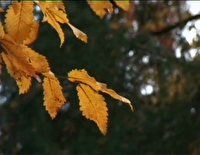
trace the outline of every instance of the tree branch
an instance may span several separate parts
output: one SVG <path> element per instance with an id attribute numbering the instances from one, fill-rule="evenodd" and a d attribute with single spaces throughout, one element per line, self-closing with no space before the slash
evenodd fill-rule
<path id="1" fill-rule="evenodd" d="M 161 35 L 170 31 L 178 27 L 183 26 L 182 28 L 185 27 L 186 24 L 190 21 L 195 20 L 199 18 L 200 18 L 200 14 L 199 14 L 192 16 L 182 21 L 175 23 L 177 24 L 171 25 L 169 26 L 162 29 L 163 30 L 155 31 L 151 31 L 151 34 L 155 36 L 160 35 Z"/>

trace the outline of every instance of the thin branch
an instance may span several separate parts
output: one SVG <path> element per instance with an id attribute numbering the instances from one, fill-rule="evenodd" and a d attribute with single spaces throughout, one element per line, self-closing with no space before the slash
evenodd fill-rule
<path id="1" fill-rule="evenodd" d="M 164 29 L 157 31 L 152 31 L 151 34 L 157 36 L 157 35 L 161 35 L 170 31 L 178 27 L 181 27 L 181 25 L 183 29 L 184 28 L 186 24 L 190 21 L 195 20 L 199 18 L 200 18 L 200 14 L 198 14 L 193 16 L 192 16 L 182 21 L 178 22 L 175 24 L 164 28 Z"/>

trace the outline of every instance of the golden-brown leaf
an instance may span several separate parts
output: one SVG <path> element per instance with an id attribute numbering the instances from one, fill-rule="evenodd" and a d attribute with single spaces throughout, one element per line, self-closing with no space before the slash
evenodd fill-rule
<path id="1" fill-rule="evenodd" d="M 88 119 L 93 120 L 97 125 L 102 133 L 103 134 L 105 135 L 107 131 L 107 123 L 108 117 L 107 119 L 108 114 L 107 112 L 108 110 L 106 106 L 106 104 L 104 100 L 104 97 L 87 85 L 83 84 L 79 84 L 77 87 L 78 95 L 80 102 L 80 111 L 82 111 L 83 116 L 84 116 Z"/>
<path id="2" fill-rule="evenodd" d="M 69 21 L 67 17 L 66 13 L 62 12 L 64 11 L 53 9 L 55 8 L 49 7 L 48 6 L 55 3 L 51 2 L 40 2 L 38 3 L 37 3 L 40 7 L 41 8 L 44 15 L 45 20 L 42 21 L 45 21 L 46 20 L 57 32 L 61 41 L 61 45 L 63 44 L 65 36 L 64 38 L 64 35 L 63 30 L 61 28 L 58 22 L 63 23 L 68 23 Z M 47 4 L 49 5 L 46 5 Z"/>
<path id="3" fill-rule="evenodd" d="M 29 62 L 34 68 L 37 73 L 41 73 L 48 72 L 50 70 L 49 65 L 46 58 L 44 57 L 46 56 L 41 55 L 30 48 L 26 46 L 23 46 L 22 48 L 22 52 L 27 58 Z"/>
<path id="4" fill-rule="evenodd" d="M 45 77 L 43 82 L 44 96 L 44 105 L 46 109 L 50 115 L 53 120 L 57 114 L 58 110 L 66 101 L 62 92 L 62 87 L 60 85 L 59 80 L 58 82 L 57 78 L 53 79 L 47 78 Z"/>
<path id="5" fill-rule="evenodd" d="M 40 7 L 41 8 L 44 15 L 43 21 L 45 22 L 46 21 L 56 30 L 59 36 L 61 41 L 61 45 L 63 44 L 64 40 L 64 34 L 58 22 L 64 24 L 64 23 L 69 25 L 76 37 L 81 40 L 87 43 L 87 35 L 69 23 L 69 19 L 67 17 L 67 13 L 66 15 L 64 4 L 60 1 L 47 1 L 45 2 L 37 2 L 37 3 Z M 62 10 L 59 10 L 60 9 Z"/>
<path id="6" fill-rule="evenodd" d="M 15 43 L 9 35 L 5 34 L 4 37 L 5 38 L 0 39 L 1 46 L 2 46 L 4 50 L 8 53 L 9 56 L 12 61 L 13 67 L 14 65 L 16 69 L 20 71 L 25 73 L 28 76 L 33 76 L 35 75 L 35 71 L 34 67 L 30 64 L 29 59 L 23 54 L 22 54 L 23 52 L 23 48 L 26 46 L 19 45 Z"/>
<path id="7" fill-rule="evenodd" d="M 0 12 L 4 12 L 4 9 L 0 7 Z"/>
<path id="8" fill-rule="evenodd" d="M 18 11 L 20 7 L 20 5 L 18 1 L 12 1 L 12 5 L 14 13 L 17 14 Z"/>
<path id="9" fill-rule="evenodd" d="M 123 102 L 126 103 L 130 106 L 131 110 L 133 110 L 133 106 L 132 106 L 130 101 L 126 98 L 119 95 L 113 90 L 112 89 L 108 89 L 106 84 L 102 83 L 96 81 L 93 77 L 89 76 L 86 70 L 82 69 L 83 70 L 72 70 L 72 71 L 68 73 L 68 79 L 72 82 L 76 82 L 83 83 L 88 85 L 93 89 L 96 91 L 101 91 L 101 92 L 109 94 L 110 96 Z"/>
<path id="10" fill-rule="evenodd" d="M 114 90 L 110 89 L 108 89 L 106 84 L 97 82 L 97 84 L 101 86 L 101 90 L 99 91 L 106 93 L 112 97 L 123 102 L 128 104 L 130 107 L 133 112 L 133 107 L 130 101 L 131 100 L 129 100 L 126 98 L 122 96 L 117 94 Z"/>
<path id="11" fill-rule="evenodd" d="M 57 79 L 54 74 L 54 73 L 49 70 L 48 72 L 42 73 L 44 76 L 50 79 L 52 79 L 56 80 Z"/>
<path id="12" fill-rule="evenodd" d="M 113 12 L 113 7 L 112 3 L 111 3 L 108 1 L 99 1 L 87 0 L 87 2 L 90 6 L 91 8 L 96 14 L 97 15 L 101 18 L 103 18 L 107 13 L 107 12 L 112 14 Z"/>
<path id="13" fill-rule="evenodd" d="M 25 45 L 29 44 L 33 42 L 37 39 L 38 35 L 39 25 L 39 21 L 33 21 L 33 24 L 31 28 L 31 32 L 30 32 L 28 37 L 23 41 L 24 46 Z"/>
<path id="14" fill-rule="evenodd" d="M 20 3 L 16 2 L 18 7 L 20 7 L 16 10 L 16 14 L 13 8 L 13 4 L 12 6 L 11 4 L 7 10 L 6 18 L 5 20 L 6 26 L 8 33 L 13 39 L 16 43 L 22 44 L 24 40 L 28 37 L 31 30 L 31 28 L 33 24 L 34 19 L 33 10 L 33 1 L 21 1 Z"/>
<path id="15" fill-rule="evenodd" d="M 5 34 L 5 33 L 2 23 L 0 21 L 0 38 L 3 38 Z"/>
<path id="16" fill-rule="evenodd" d="M 113 1 L 117 4 L 116 5 L 123 9 L 124 11 L 128 11 L 130 7 L 130 1 L 128 0 L 121 1 L 117 0 Z"/>
<path id="17" fill-rule="evenodd" d="M 68 73 L 68 80 L 72 82 L 81 82 L 90 86 L 95 90 L 97 91 L 101 90 L 101 86 L 97 84 L 97 81 L 95 80 L 96 79 L 88 75 L 87 71 L 85 69 L 79 70 L 75 69 Z"/>
<path id="18" fill-rule="evenodd" d="M 12 59 L 8 56 L 10 55 L 8 55 L 3 52 L 1 54 L 4 62 L 5 62 L 8 72 L 11 76 L 12 77 L 14 78 L 19 88 L 19 94 L 23 94 L 27 92 L 29 89 L 31 85 L 31 78 L 32 77 L 28 76 L 16 68 L 15 67 L 12 63 Z"/>
<path id="19" fill-rule="evenodd" d="M 57 32 L 61 41 L 60 47 L 61 46 L 62 46 L 63 43 L 65 38 L 64 35 L 64 33 L 62 29 L 58 23 L 55 19 L 54 15 L 50 14 L 52 13 L 47 13 L 47 16 L 46 17 L 48 22 Z"/>
<path id="20" fill-rule="evenodd" d="M 68 24 L 72 30 L 76 37 L 82 41 L 85 41 L 83 42 L 87 43 L 87 35 L 75 27 L 69 23 Z"/>
<path id="21" fill-rule="evenodd" d="M 46 1 L 45 4 L 46 7 L 56 9 L 54 10 L 58 10 L 61 9 L 64 13 L 65 11 L 65 7 L 63 2 L 62 1 L 62 0 L 58 1 Z"/>

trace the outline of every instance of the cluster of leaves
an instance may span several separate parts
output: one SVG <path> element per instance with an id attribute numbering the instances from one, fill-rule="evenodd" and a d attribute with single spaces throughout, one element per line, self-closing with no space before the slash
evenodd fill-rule
<path id="1" fill-rule="evenodd" d="M 36 78 L 38 82 L 41 82 L 44 90 L 44 105 L 53 120 L 55 118 L 59 109 L 66 101 L 58 79 L 50 69 L 48 62 L 45 56 L 41 55 L 29 47 L 27 46 L 36 40 L 40 23 L 34 19 L 34 14 L 33 12 L 34 4 L 38 5 L 41 9 L 44 15 L 43 22 L 48 22 L 57 32 L 60 38 L 61 43 L 61 47 L 65 38 L 64 33 L 60 25 L 65 23 L 70 27 L 77 38 L 87 43 L 87 35 L 72 25 L 70 23 L 65 11 L 65 7 L 62 1 L 12 1 L 12 4 L 8 6 L 4 25 L 0 21 L 0 42 L 3 49 L 0 56 L 5 64 L 10 76 L 14 78 L 19 88 L 19 94 L 24 94 L 30 89 L 32 78 Z M 67 77 L 69 81 L 78 83 L 77 86 L 78 95 L 80 102 L 80 109 L 85 117 L 96 122 L 97 125 L 102 133 L 106 135 L 108 115 L 106 104 L 103 96 L 98 91 L 109 94 L 112 97 L 126 103 L 128 103 L 133 111 L 133 108 L 129 100 L 119 95 L 113 90 L 107 88 L 106 84 L 98 82 L 92 77 L 90 77 L 84 69 L 80 70 L 75 69 L 68 73 Z M 108 12 L 113 13 L 113 5 L 108 1 L 88 1 L 89 5 L 96 14 L 101 18 Z M 128 10 L 129 6 L 129 2 L 116 1 L 115 3 L 123 9 Z M 0 13 L 5 11 L 1 8 L 0 8 Z M 2 62 L 0 66 L 3 66 Z"/>

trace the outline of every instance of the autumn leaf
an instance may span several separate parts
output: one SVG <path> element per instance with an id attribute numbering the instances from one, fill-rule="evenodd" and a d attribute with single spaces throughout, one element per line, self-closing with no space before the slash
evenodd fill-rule
<path id="1" fill-rule="evenodd" d="M 20 45 L 15 43 L 9 35 L 5 34 L 3 38 L 1 39 L 0 40 L 1 45 L 5 51 L 9 56 L 12 61 L 12 63 L 15 67 L 16 69 L 21 71 L 23 72 L 28 76 L 33 76 L 35 75 L 35 71 L 34 67 L 30 64 L 29 60 L 23 53 L 22 55 L 23 51 L 23 47 L 25 46 Z"/>
<path id="2" fill-rule="evenodd" d="M 62 87 L 61 87 L 59 82 L 57 78 L 56 77 L 52 78 L 49 78 L 45 77 L 43 82 L 44 96 L 44 105 L 45 107 L 52 119 L 54 119 L 57 114 L 58 110 L 66 101 L 62 92 Z"/>
<path id="3" fill-rule="evenodd" d="M 20 3 L 18 1 L 12 0 L 12 5 L 14 13 L 17 14 L 17 10 L 18 11 L 20 7 Z"/>
<path id="4" fill-rule="evenodd" d="M 25 45 L 29 44 L 33 42 L 37 39 L 38 35 L 39 25 L 39 21 L 33 21 L 32 27 L 31 28 L 31 32 L 30 32 L 28 37 L 23 41 L 24 46 Z"/>
<path id="5" fill-rule="evenodd" d="M 100 85 L 101 86 L 101 90 L 100 91 L 107 94 L 116 99 L 128 104 L 130 107 L 133 112 L 133 107 L 130 101 L 131 100 L 129 100 L 126 98 L 117 94 L 114 90 L 110 89 L 108 89 L 106 84 L 98 82 L 97 81 L 97 85 Z"/>
<path id="6" fill-rule="evenodd" d="M 85 69 L 79 70 L 75 69 L 68 73 L 68 80 L 72 82 L 83 82 L 83 83 L 88 85 L 92 87 L 93 89 L 98 91 L 101 90 L 101 86 L 99 85 L 97 85 L 97 83 L 95 79 L 95 78 L 92 77 L 88 75 L 87 71 Z"/>
<path id="7" fill-rule="evenodd" d="M 0 38 L 3 38 L 5 34 L 5 32 L 1 22 L 0 23 Z"/>
<path id="8" fill-rule="evenodd" d="M 97 125 L 102 133 L 105 135 L 107 131 L 107 123 L 108 117 L 107 119 L 108 114 L 107 112 L 108 110 L 106 106 L 106 104 L 104 100 L 104 97 L 94 90 L 89 86 L 84 84 L 79 84 L 77 87 L 78 95 L 80 102 L 80 111 L 82 111 L 83 116 L 84 116 L 88 119 L 93 120 Z"/>
<path id="9" fill-rule="evenodd" d="M 4 12 L 4 9 L 0 7 L 0 12 Z"/>
<path id="10" fill-rule="evenodd" d="M 35 72 L 40 73 L 48 72 L 50 70 L 49 65 L 46 58 L 44 57 L 46 56 L 41 55 L 30 48 L 26 46 L 22 46 L 22 52 L 26 57 L 31 65 L 34 67 L 35 71 Z"/>
<path id="11" fill-rule="evenodd" d="M 16 10 L 14 11 L 13 5 L 10 5 L 8 9 L 7 10 L 6 18 L 5 21 L 8 34 L 9 34 L 16 43 L 22 44 L 24 40 L 28 37 L 30 32 L 31 32 L 31 28 L 33 24 L 34 19 L 33 10 L 33 1 L 23 1 L 19 2 L 15 2 L 18 4 L 16 4 L 19 8 Z M 14 12 L 16 11 L 16 13 Z"/>
<path id="12" fill-rule="evenodd" d="M 28 76 L 21 71 L 19 70 L 13 65 L 12 60 L 9 56 L 10 55 L 8 55 L 3 52 L 1 54 L 2 58 L 6 65 L 8 72 L 11 76 L 12 77 L 14 78 L 19 88 L 19 94 L 23 94 L 27 92 L 29 89 L 31 85 L 31 78 L 32 77 Z"/>
<path id="13" fill-rule="evenodd" d="M 47 21 L 57 32 L 59 36 L 61 41 L 61 46 L 63 43 L 65 38 L 64 35 L 63 31 L 60 26 L 59 23 L 64 24 L 64 23 L 69 25 L 76 37 L 81 40 L 87 43 L 87 35 L 69 23 L 69 18 L 68 20 L 67 15 L 64 10 L 65 10 L 64 4 L 58 1 L 52 2 L 54 1 L 47 1 L 45 2 L 39 2 L 37 3 L 41 8 L 43 12 L 44 16 L 43 21 Z M 60 9 L 62 10 L 59 10 Z"/>
<path id="14" fill-rule="evenodd" d="M 85 41 L 83 42 L 87 43 L 87 35 L 75 27 L 69 23 L 68 24 L 72 30 L 76 37 L 82 41 Z"/>
<path id="15" fill-rule="evenodd" d="M 61 41 L 60 47 L 61 46 L 62 46 L 65 36 L 64 38 L 64 33 L 61 27 L 58 22 L 63 23 L 68 23 L 69 21 L 67 17 L 66 13 L 62 12 L 64 11 L 58 10 L 53 9 L 55 8 L 48 7 L 48 4 L 47 6 L 44 4 L 53 3 L 51 2 L 41 2 L 37 3 L 40 7 L 41 8 L 44 15 L 45 19 L 57 32 Z"/>
<path id="16" fill-rule="evenodd" d="M 107 13 L 107 12 L 112 14 L 113 12 L 113 7 L 112 3 L 111 3 L 108 1 L 99 1 L 87 0 L 87 2 L 91 8 L 96 14 L 97 15 L 101 18 L 103 18 Z"/>
<path id="17" fill-rule="evenodd" d="M 88 85 L 96 91 L 101 91 L 101 92 L 109 94 L 110 96 L 123 102 L 128 104 L 130 106 L 131 110 L 133 110 L 133 106 L 132 106 L 130 101 L 126 98 L 119 95 L 113 90 L 112 89 L 108 89 L 106 84 L 98 82 L 92 77 L 89 76 L 86 70 L 82 69 L 83 70 L 72 70 L 72 71 L 68 73 L 68 79 L 72 82 L 76 82 L 83 83 Z"/>
<path id="18" fill-rule="evenodd" d="M 53 8 L 53 9 L 57 10 L 61 9 L 64 13 L 65 11 L 65 7 L 63 2 L 62 1 L 62 0 L 58 1 L 46 1 L 45 3 L 46 9 L 48 7 L 49 8 Z"/>
<path id="19" fill-rule="evenodd" d="M 128 11 L 130 7 L 130 1 L 128 0 L 120 1 L 116 0 L 113 2 L 117 3 L 115 4 L 124 10 L 124 11 Z"/>

